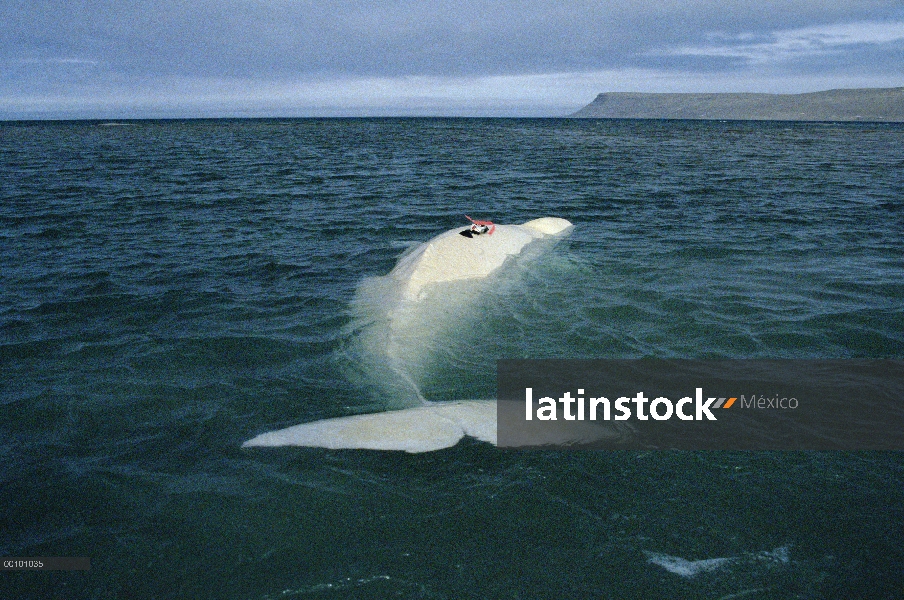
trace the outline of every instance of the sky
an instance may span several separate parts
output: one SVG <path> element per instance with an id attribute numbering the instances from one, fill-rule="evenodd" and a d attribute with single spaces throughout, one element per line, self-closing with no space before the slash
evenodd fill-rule
<path id="1" fill-rule="evenodd" d="M 0 119 L 311 116 L 566 116 L 605 92 L 748 92 L 797 93 L 843 88 L 904 87 L 904 0 L 457 0 L 417 1 L 375 0 L 0 0 Z"/>

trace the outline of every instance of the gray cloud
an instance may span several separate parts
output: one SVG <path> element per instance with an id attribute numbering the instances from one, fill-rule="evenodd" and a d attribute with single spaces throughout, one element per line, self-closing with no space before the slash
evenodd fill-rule
<path id="1" fill-rule="evenodd" d="M 904 21 L 901 2 L 820 0 L 789 2 L 742 1 L 729 4 L 713 0 L 659 2 L 562 0 L 523 1 L 467 0 L 411 3 L 398 1 L 348 2 L 333 0 L 108 1 L 94 0 L 52 2 L 11 0 L 0 6 L 0 106 L 14 98 L 90 95 L 104 89 L 128 95 L 130 89 L 139 95 L 180 82 L 231 81 L 259 97 L 282 85 L 279 95 L 291 95 L 292 85 L 313 85 L 326 80 L 422 78 L 422 82 L 466 78 L 483 81 L 487 78 L 645 70 L 684 77 L 714 73 L 747 77 L 779 73 L 791 82 L 797 73 L 850 74 L 856 71 L 851 60 L 866 60 L 882 81 L 895 78 L 903 40 L 896 34 Z"/>
<path id="2" fill-rule="evenodd" d="M 708 42 L 700 45 L 678 47 L 665 51 L 664 55 L 716 58 L 737 58 L 749 64 L 771 64 L 809 57 L 837 56 L 864 47 L 886 47 L 893 52 L 901 50 L 904 39 L 904 20 L 885 22 L 853 22 L 775 31 L 765 35 L 742 34 L 738 35 L 711 35 Z"/>

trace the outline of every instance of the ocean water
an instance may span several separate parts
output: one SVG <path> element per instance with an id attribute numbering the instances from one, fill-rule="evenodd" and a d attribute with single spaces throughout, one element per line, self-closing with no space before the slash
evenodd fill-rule
<path id="1" fill-rule="evenodd" d="M 0 556 L 89 556 L 90 572 L 0 572 L 2 598 L 700 598 L 904 598 L 904 456 L 894 452 L 634 452 L 502 451 L 476 440 L 427 454 L 297 448 L 241 450 L 240 443 L 264 431 L 313 420 L 408 405 L 414 388 L 430 401 L 493 397 L 498 358 L 904 358 L 904 125 L 882 124 L 476 119 L 330 119 L 0 123 Z M 380 324 L 359 309 L 366 282 L 389 272 L 406 249 L 465 222 L 464 214 L 510 224 L 552 215 L 573 221 L 573 232 L 545 252 L 512 261 L 488 281 L 468 286 L 469 303 L 433 306 L 402 355 L 407 381 L 367 360 Z"/>

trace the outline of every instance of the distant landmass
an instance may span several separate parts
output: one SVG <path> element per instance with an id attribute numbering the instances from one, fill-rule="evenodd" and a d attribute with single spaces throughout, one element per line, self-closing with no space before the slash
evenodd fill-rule
<path id="1" fill-rule="evenodd" d="M 675 119 L 726 120 L 830 121 L 904 122 L 904 87 L 894 88 L 842 89 L 800 94 L 728 93 L 635 93 L 615 92 L 599 94 L 594 101 L 571 116 L 579 118 Z"/>

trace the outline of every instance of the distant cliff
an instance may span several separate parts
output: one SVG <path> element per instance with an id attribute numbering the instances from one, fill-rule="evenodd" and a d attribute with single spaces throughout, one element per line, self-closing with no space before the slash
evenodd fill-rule
<path id="1" fill-rule="evenodd" d="M 600 94 L 593 102 L 570 116 L 580 118 L 758 120 L 813 121 L 869 121 L 904 122 L 904 88 L 869 88 L 865 89 L 845 89 L 799 94 L 725 93 L 629 93 L 617 92 Z"/>

